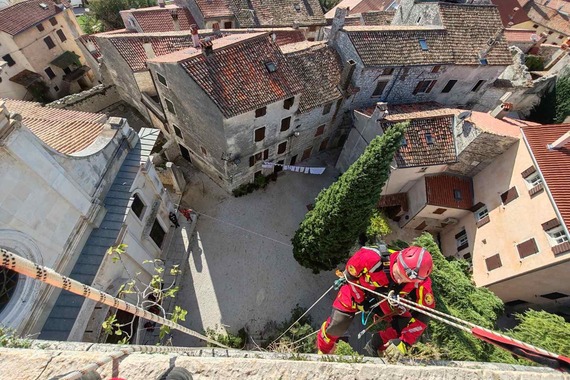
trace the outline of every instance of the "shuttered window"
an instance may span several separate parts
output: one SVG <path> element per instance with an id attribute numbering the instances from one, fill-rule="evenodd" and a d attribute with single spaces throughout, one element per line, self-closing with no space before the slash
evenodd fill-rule
<path id="1" fill-rule="evenodd" d="M 524 258 L 539 252 L 537 244 L 534 238 L 532 238 L 528 240 L 516 245 L 519 255 L 520 258 Z"/>
<path id="2" fill-rule="evenodd" d="M 278 145 L 277 153 L 280 154 L 285 153 L 287 146 L 287 142 L 283 142 Z"/>
<path id="3" fill-rule="evenodd" d="M 376 97 L 377 96 L 381 96 L 388 83 L 388 81 L 379 81 L 377 84 L 372 96 Z"/>
<path id="4" fill-rule="evenodd" d="M 502 265 L 501 259 L 499 254 L 495 254 L 485 260 L 487 269 L 487 271 L 491 271 L 501 267 Z"/>
<path id="5" fill-rule="evenodd" d="M 263 127 L 255 130 L 254 135 L 254 141 L 257 142 L 264 140 L 265 136 L 265 127 Z"/>
<path id="6" fill-rule="evenodd" d="M 463 230 L 456 234 L 455 237 L 457 246 L 457 250 L 460 251 L 469 247 L 467 235 L 465 230 Z"/>
<path id="7" fill-rule="evenodd" d="M 507 191 L 501 194 L 501 199 L 503 204 L 506 205 L 517 198 L 519 197 L 516 187 L 512 187 Z"/>

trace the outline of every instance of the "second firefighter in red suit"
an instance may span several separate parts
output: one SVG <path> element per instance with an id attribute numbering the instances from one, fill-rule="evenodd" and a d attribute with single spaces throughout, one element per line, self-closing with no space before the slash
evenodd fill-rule
<path id="1" fill-rule="evenodd" d="M 386 294 L 392 290 L 401 297 L 405 297 L 427 307 L 434 308 L 435 304 L 429 276 L 433 268 L 433 261 L 430 253 L 423 248 L 414 246 L 390 254 L 383 248 L 373 247 L 363 247 L 359 250 L 348 260 L 344 274 L 349 281 L 342 285 L 332 306 L 333 308 L 331 315 L 323 324 L 317 336 L 317 346 L 319 353 L 326 354 L 333 353 L 338 340 L 348 329 L 357 311 L 362 310 L 365 303 L 369 301 L 370 294 L 361 288 L 355 287 L 353 283 L 374 291 Z M 386 302 L 381 302 L 380 307 L 383 314 L 389 316 L 385 319 L 390 322 L 392 326 L 374 335 L 366 347 L 371 354 L 376 354 L 385 350 L 396 357 L 407 352 L 407 348 L 415 343 L 427 327 L 428 318 L 421 313 L 404 310 L 395 310 Z"/>

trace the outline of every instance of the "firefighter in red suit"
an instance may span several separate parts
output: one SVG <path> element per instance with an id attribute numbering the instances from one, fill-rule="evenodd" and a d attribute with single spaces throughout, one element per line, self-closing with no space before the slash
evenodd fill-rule
<path id="1" fill-rule="evenodd" d="M 435 304 L 429 276 L 433 268 L 432 254 L 420 247 L 413 246 L 400 251 L 389 253 L 384 244 L 378 247 L 362 247 L 348 260 L 344 274 L 348 281 L 341 286 L 334 302 L 332 314 L 323 324 L 317 336 L 317 346 L 319 353 L 326 354 L 334 352 L 336 343 L 349 327 L 356 313 L 370 303 L 370 293 L 353 285 L 355 283 L 377 292 L 387 294 L 391 291 L 427 307 L 434 308 Z M 390 359 L 397 360 L 407 353 L 407 349 L 416 342 L 427 327 L 428 318 L 421 313 L 393 307 L 387 302 L 381 302 L 378 307 L 385 318 L 392 325 L 385 330 L 373 335 L 366 347 L 366 351 L 374 356 L 383 354 Z"/>

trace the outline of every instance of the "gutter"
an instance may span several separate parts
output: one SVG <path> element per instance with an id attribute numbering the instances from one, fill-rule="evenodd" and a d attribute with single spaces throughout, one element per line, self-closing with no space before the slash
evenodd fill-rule
<path id="1" fill-rule="evenodd" d="M 522 136 L 528 151 L 529 151 L 531 158 L 536 169 L 539 173 L 543 181 L 544 187 L 553 206 L 555 212 L 562 226 L 567 237 L 570 239 L 570 235 L 568 227 L 559 210 L 551 192 L 548 185 L 546 180 L 538 164 L 524 132 L 524 128 L 521 128 Z"/>

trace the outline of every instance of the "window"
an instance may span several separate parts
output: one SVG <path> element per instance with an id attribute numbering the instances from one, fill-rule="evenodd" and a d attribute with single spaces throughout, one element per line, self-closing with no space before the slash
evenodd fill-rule
<path id="1" fill-rule="evenodd" d="M 54 89 L 57 93 L 59 91 L 59 87 L 56 85 L 55 84 Z"/>
<path id="2" fill-rule="evenodd" d="M 166 233 L 156 218 L 155 220 L 149 235 L 159 248 L 161 248 L 161 246 L 164 240 Z"/>
<path id="3" fill-rule="evenodd" d="M 276 63 L 272 62 L 266 62 L 265 64 L 266 68 L 269 73 L 275 72 L 277 70 L 277 66 Z"/>
<path id="4" fill-rule="evenodd" d="M 458 201 L 462 200 L 462 196 L 461 191 L 462 190 L 456 189 L 453 190 L 454 195 L 454 199 Z"/>
<path id="5" fill-rule="evenodd" d="M 548 236 L 549 240 L 551 246 L 554 246 L 562 244 L 569 241 L 568 237 L 565 232 L 563 227 L 562 226 L 558 226 L 558 227 L 552 229 L 546 232 Z"/>
<path id="6" fill-rule="evenodd" d="M 284 109 L 289 109 L 293 106 L 294 102 L 294 97 L 292 97 L 285 100 L 283 105 Z"/>
<path id="7" fill-rule="evenodd" d="M 254 132 L 254 141 L 257 142 L 264 140 L 265 136 L 265 127 L 263 127 L 256 129 Z"/>
<path id="8" fill-rule="evenodd" d="M 266 107 L 263 107 L 256 109 L 255 113 L 255 117 L 257 118 L 265 115 L 266 113 Z"/>
<path id="9" fill-rule="evenodd" d="M 427 41 L 424 39 L 419 39 L 419 44 L 422 50 L 425 51 L 429 50 L 428 47 Z"/>
<path id="10" fill-rule="evenodd" d="M 432 136 L 431 132 L 426 132 L 425 134 L 425 138 L 428 145 L 432 145 L 434 144 L 434 140 Z"/>
<path id="11" fill-rule="evenodd" d="M 305 149 L 302 156 L 301 161 L 303 161 L 307 159 L 311 156 L 312 150 L 312 148 L 310 147 L 306 149 Z"/>
<path id="12" fill-rule="evenodd" d="M 287 142 L 283 142 L 278 145 L 277 154 L 281 154 L 285 153 L 287 146 Z"/>
<path id="13" fill-rule="evenodd" d="M 57 21 L 55 18 L 56 17 L 53 17 L 49 19 L 50 24 L 53 26 L 57 25 L 58 22 Z"/>
<path id="14" fill-rule="evenodd" d="M 251 156 L 250 155 L 249 164 L 250 167 L 254 166 L 257 162 L 268 159 L 268 149 L 263 150 L 265 151 L 259 152 Z"/>
<path id="15" fill-rule="evenodd" d="M 310 27 L 309 25 L 308 31 L 311 32 L 315 32 L 317 29 L 317 27 L 313 25 L 311 25 Z"/>
<path id="16" fill-rule="evenodd" d="M 449 93 L 457 82 L 457 80 L 449 80 L 442 91 L 442 93 Z"/>
<path id="17" fill-rule="evenodd" d="M 560 35 L 559 34 L 558 39 L 563 39 L 564 37 L 564 35 Z"/>
<path id="18" fill-rule="evenodd" d="M 472 89 L 471 91 L 473 92 L 477 92 L 482 86 L 485 82 L 485 80 L 479 80 L 476 84 Z"/>
<path id="19" fill-rule="evenodd" d="M 183 139 L 183 136 L 181 131 L 180 128 L 173 124 L 173 126 L 172 124 L 175 133 L 178 137 Z"/>
<path id="20" fill-rule="evenodd" d="M 438 208 L 432 212 L 434 213 L 432 214 L 440 215 L 444 214 L 447 210 L 448 209 L 442 208 Z"/>
<path id="21" fill-rule="evenodd" d="M 455 235 L 457 250 L 460 251 L 468 247 L 468 238 L 465 230 L 464 229 Z"/>
<path id="22" fill-rule="evenodd" d="M 319 150 L 320 151 L 322 151 L 326 149 L 328 144 L 329 139 L 327 138 L 323 140 L 320 145 Z"/>
<path id="23" fill-rule="evenodd" d="M 517 198 L 518 198 L 518 193 L 516 187 L 512 187 L 507 191 L 501 194 L 501 198 L 503 205 L 506 205 Z"/>
<path id="24" fill-rule="evenodd" d="M 52 67 L 49 67 L 44 70 L 46 74 L 50 80 L 56 77 L 56 76 L 52 69 L 50 68 Z"/>
<path id="25" fill-rule="evenodd" d="M 227 29 L 231 29 L 232 27 L 232 23 L 230 20 L 229 22 L 227 21 L 225 22 L 224 23 L 224 28 Z"/>
<path id="26" fill-rule="evenodd" d="M 323 124 L 324 125 L 320 125 L 317 129 L 315 135 L 315 137 L 322 135 L 324 133 L 325 125 Z"/>
<path id="27" fill-rule="evenodd" d="M 394 68 L 384 68 L 382 74 L 382 75 L 386 76 L 388 75 L 392 75 L 394 70 Z"/>
<path id="28" fill-rule="evenodd" d="M 414 95 L 418 93 L 430 93 L 433 87 L 437 81 L 435 80 L 428 80 L 424 81 L 420 81 L 416 86 L 413 92 Z"/>
<path id="29" fill-rule="evenodd" d="M 157 78 L 160 83 L 166 87 L 168 87 L 167 84 L 166 78 L 162 75 L 159 73 L 157 73 Z"/>
<path id="30" fill-rule="evenodd" d="M 205 147 L 201 146 L 201 151 L 204 156 L 208 156 L 208 153 Z"/>
<path id="31" fill-rule="evenodd" d="M 44 42 L 45 42 L 49 50 L 55 47 L 55 44 L 50 36 L 44 38 Z"/>
<path id="32" fill-rule="evenodd" d="M 381 96 L 388 83 L 388 81 L 379 81 L 377 84 L 372 96 Z"/>
<path id="33" fill-rule="evenodd" d="M 401 143 L 401 147 L 407 147 L 407 141 L 405 137 L 403 137 Z"/>
<path id="34" fill-rule="evenodd" d="M 36 25 L 36 28 L 39 29 L 37 30 L 41 32 L 45 30 L 44 26 L 42 25 L 44 24 L 39 23 L 41 24 Z"/>
<path id="35" fill-rule="evenodd" d="M 423 167 L 419 169 L 418 173 L 425 173 L 427 171 L 428 167 Z"/>
<path id="36" fill-rule="evenodd" d="M 561 299 L 559 298 L 569 297 L 567 296 L 569 295 L 558 292 L 554 292 L 550 293 L 541 295 L 541 297 L 546 298 L 552 300 Z"/>
<path id="37" fill-rule="evenodd" d="M 536 172 L 525 178 L 526 183 L 528 188 L 531 189 L 536 186 L 543 183 L 542 178 L 541 178 L 539 173 L 537 172 Z"/>
<path id="38" fill-rule="evenodd" d="M 531 239 L 516 245 L 517 251 L 518 249 L 519 256 L 521 259 L 537 253 L 539 252 L 538 247 L 534 238 L 531 238 Z"/>
<path id="39" fill-rule="evenodd" d="M 538 25 L 537 24 L 533 24 L 532 28 L 533 27 L 534 28 L 538 28 Z"/>
<path id="40" fill-rule="evenodd" d="M 290 127 L 290 125 L 291 117 L 287 117 L 287 118 L 282 119 L 281 124 L 280 132 L 287 131 Z"/>
<path id="41" fill-rule="evenodd" d="M 488 60 L 485 58 L 480 58 L 479 61 L 481 65 L 484 65 L 482 66 L 488 65 Z"/>
<path id="42" fill-rule="evenodd" d="M 485 261 L 486 263 L 487 271 L 491 271 L 501 267 L 503 265 L 502 264 L 499 253 L 494 255 L 488 258 L 487 257 Z"/>
<path id="43" fill-rule="evenodd" d="M 431 71 L 431 73 L 438 73 L 440 71 L 441 65 L 437 65 L 433 67 Z"/>
<path id="44" fill-rule="evenodd" d="M 474 212 L 477 228 L 479 228 L 486 224 L 490 222 L 490 219 L 488 209 L 486 205 L 484 205 Z"/>
<path id="45" fill-rule="evenodd" d="M 63 31 L 60 29 L 61 30 L 57 30 L 56 33 L 58 36 L 61 42 L 63 42 L 67 40 L 67 39 Z"/>
<path id="46" fill-rule="evenodd" d="M 133 201 L 131 205 L 131 208 L 135 215 L 141 220 L 143 219 L 143 215 L 145 206 L 138 194 L 134 194 Z"/>
<path id="47" fill-rule="evenodd" d="M 4 61 L 7 62 L 8 66 L 9 67 L 10 67 L 16 64 L 15 63 L 14 59 L 11 56 L 10 54 L 7 54 L 2 57 L 3 62 Z"/>
<path id="48" fill-rule="evenodd" d="M 331 103 L 327 103 L 323 108 L 322 116 L 323 115 L 324 115 L 328 114 L 331 110 L 332 106 L 332 101 Z"/>
<path id="49" fill-rule="evenodd" d="M 167 108 L 169 112 L 175 115 L 176 114 L 175 109 L 173 104 L 170 100 L 166 99 L 165 100 L 165 101 Z"/>

